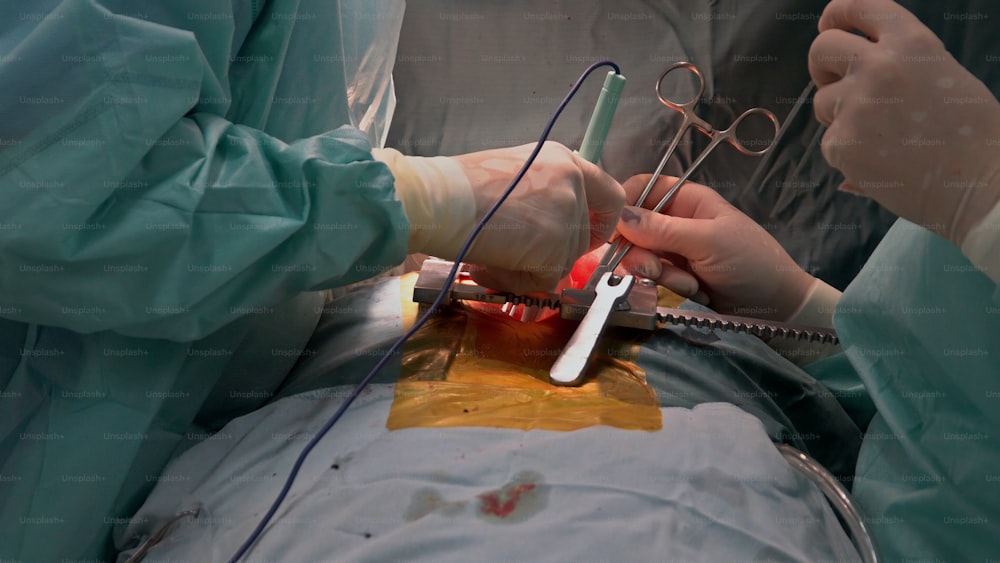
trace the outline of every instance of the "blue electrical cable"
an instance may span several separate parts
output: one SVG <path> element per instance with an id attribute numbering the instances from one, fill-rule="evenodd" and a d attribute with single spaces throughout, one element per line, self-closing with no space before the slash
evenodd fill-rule
<path id="1" fill-rule="evenodd" d="M 621 74 L 619 66 L 611 61 L 600 61 L 589 66 L 583 73 L 557 108 L 548 122 L 536 146 L 514 179 L 475 227 L 455 258 L 453 266 L 438 296 L 423 316 L 403 335 L 395 343 L 359 384 L 355 388 L 339 408 L 307 444 L 297 459 L 278 496 L 255 529 L 230 560 L 229 563 L 237 563 L 259 538 L 287 495 L 308 454 L 339 420 L 346 410 L 407 340 L 421 328 L 440 305 L 455 279 L 462 262 L 475 240 L 488 222 L 522 179 L 542 148 L 559 116 L 578 91 L 585 79 L 595 70 L 604 66 L 610 66 L 616 74 Z"/>

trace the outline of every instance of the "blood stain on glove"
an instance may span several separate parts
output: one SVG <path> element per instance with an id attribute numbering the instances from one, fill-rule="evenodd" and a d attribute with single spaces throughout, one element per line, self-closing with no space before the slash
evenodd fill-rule
<path id="1" fill-rule="evenodd" d="M 515 476 L 511 482 L 499 489 L 478 495 L 480 501 L 479 510 L 479 516 L 486 521 L 496 523 L 511 523 L 522 522 L 542 511 L 547 505 L 549 487 L 543 483 L 543 475 L 533 471 L 523 471 Z"/>

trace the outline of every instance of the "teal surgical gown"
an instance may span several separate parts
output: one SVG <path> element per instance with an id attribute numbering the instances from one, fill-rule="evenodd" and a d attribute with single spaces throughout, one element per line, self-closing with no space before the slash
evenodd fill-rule
<path id="1" fill-rule="evenodd" d="M 383 137 L 393 102 L 390 79 L 403 2 L 360 0 L 181 0 L 134 2 L 127 0 L 40 0 L 0 4 L 0 307 L 0 560 L 42 561 L 108 557 L 110 531 L 134 512 L 178 444 L 204 437 L 191 429 L 196 418 L 211 428 L 267 399 L 299 356 L 321 313 L 325 289 L 374 276 L 403 261 L 409 228 L 387 168 L 371 159 L 370 148 Z"/>
<path id="2" fill-rule="evenodd" d="M 895 224 L 839 301 L 833 320 L 845 346 L 843 354 L 809 367 L 815 372 L 839 373 L 836 384 L 846 389 L 852 373 L 860 379 L 877 410 L 865 434 L 857 465 L 853 490 L 885 561 L 984 561 L 1000 559 L 1000 297 L 995 283 L 966 259 L 954 245 L 903 219 Z"/>

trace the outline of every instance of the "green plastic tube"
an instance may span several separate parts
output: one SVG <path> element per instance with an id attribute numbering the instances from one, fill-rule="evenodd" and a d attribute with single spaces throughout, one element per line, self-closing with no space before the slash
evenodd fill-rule
<path id="1" fill-rule="evenodd" d="M 579 150 L 579 155 L 591 163 L 596 163 L 599 159 L 626 80 L 624 76 L 613 71 L 609 71 Z"/>

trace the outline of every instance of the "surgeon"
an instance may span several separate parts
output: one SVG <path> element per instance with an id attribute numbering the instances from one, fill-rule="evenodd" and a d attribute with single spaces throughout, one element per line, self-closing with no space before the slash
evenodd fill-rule
<path id="1" fill-rule="evenodd" d="M 1000 296 L 1000 103 L 980 81 L 959 65 L 939 41 L 917 18 L 890 0 L 832 0 L 819 19 L 820 32 L 809 52 L 810 73 L 819 87 L 814 100 L 816 118 L 828 127 L 822 144 L 825 158 L 846 176 L 841 190 L 871 198 L 901 217 L 843 295 L 801 270 L 766 232 L 708 188 L 688 184 L 661 215 L 630 206 L 624 209 L 620 232 L 637 245 L 672 259 L 666 263 L 650 259 L 644 267 L 654 273 L 677 267 L 696 276 L 714 309 L 728 313 L 751 305 L 773 319 L 837 327 L 844 352 L 807 365 L 805 369 L 836 391 L 862 382 L 877 410 L 867 427 L 853 487 L 885 560 L 990 560 L 1000 555 L 996 538 L 1000 513 Z M 646 181 L 636 177 L 624 185 L 634 199 Z M 656 185 L 660 195 L 671 186 L 666 178 Z"/>
<path id="2" fill-rule="evenodd" d="M 111 527 L 125 524 L 178 446 L 207 436 L 189 431 L 193 421 L 208 431 L 266 401 L 299 357 L 322 312 L 324 290 L 370 278 L 398 266 L 410 252 L 454 258 L 463 240 L 528 157 L 531 145 L 450 157 L 415 159 L 381 147 L 394 101 L 390 77 L 404 2 L 381 0 L 235 2 L 90 0 L 47 0 L 0 5 L 0 268 L 0 559 L 31 561 L 107 558 Z M 576 258 L 612 234 L 625 198 L 622 189 L 610 176 L 557 143 L 546 143 L 533 167 L 466 259 L 483 265 L 482 281 L 517 292 L 548 289 L 567 273 Z"/>

